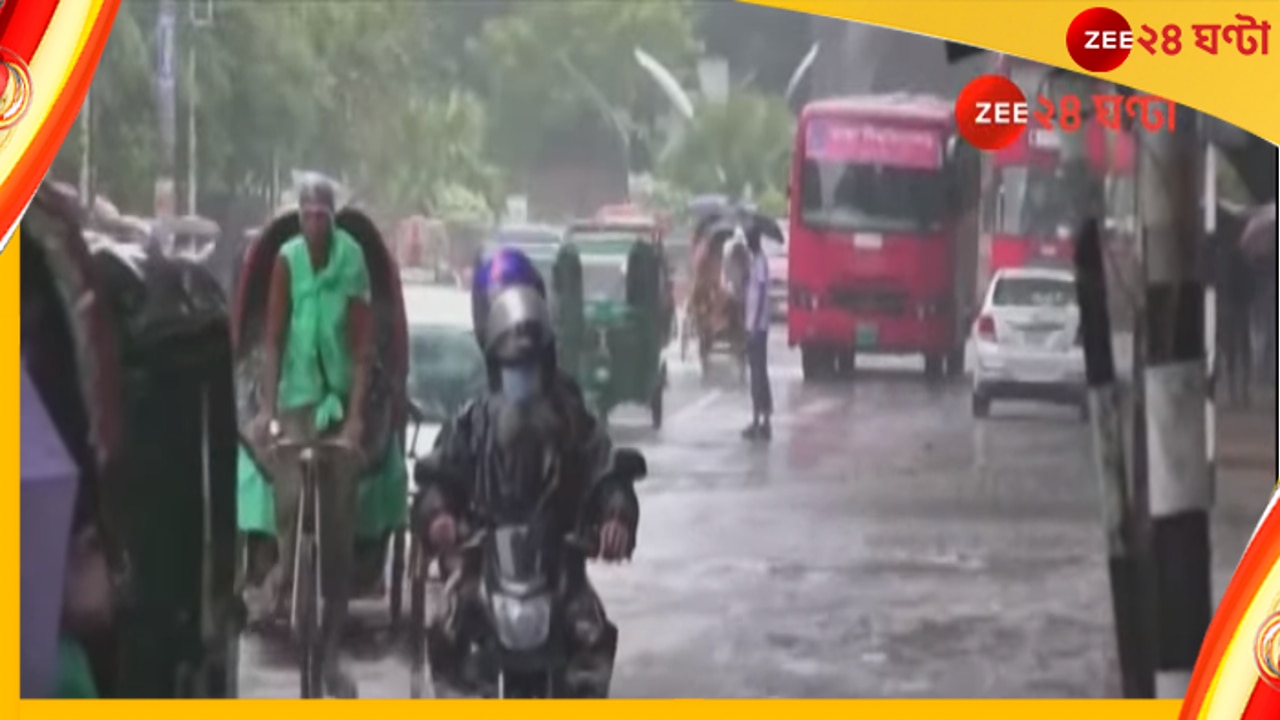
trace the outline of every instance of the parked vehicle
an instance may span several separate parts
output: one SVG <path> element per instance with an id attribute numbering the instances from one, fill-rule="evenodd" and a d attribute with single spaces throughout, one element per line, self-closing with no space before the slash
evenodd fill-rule
<path id="1" fill-rule="evenodd" d="M 973 343 L 977 362 L 973 372 L 972 409 L 974 417 L 986 417 L 994 400 L 1034 400 L 1079 406 L 1082 417 L 1087 414 L 1083 354 L 1079 333 L 1079 318 L 1073 274 L 1067 270 L 1036 268 L 1006 268 L 997 271 L 987 291 L 979 316 L 973 325 Z"/>

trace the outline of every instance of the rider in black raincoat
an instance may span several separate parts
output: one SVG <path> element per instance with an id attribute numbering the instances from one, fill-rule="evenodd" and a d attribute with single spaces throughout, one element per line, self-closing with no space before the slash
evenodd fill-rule
<path id="1" fill-rule="evenodd" d="M 613 563 L 630 558 L 634 546 L 640 510 L 631 482 L 610 482 L 611 441 L 586 407 L 579 387 L 557 367 L 544 285 L 531 261 L 519 251 L 505 248 L 478 265 L 473 277 L 473 307 L 476 333 L 489 368 L 490 391 L 469 404 L 442 430 L 432 455 L 417 465 L 414 478 L 420 490 L 414 511 L 417 533 L 431 550 L 448 559 L 477 516 L 494 517 L 527 509 L 548 490 L 545 482 L 521 482 L 522 478 L 546 478 L 545 449 L 553 448 L 555 490 L 550 494 L 551 516 L 558 534 L 584 536 L 594 547 L 594 556 Z M 617 638 L 617 630 L 606 618 L 602 604 L 583 573 L 569 573 L 585 580 L 568 591 L 565 606 L 573 651 L 567 678 L 573 695 L 602 698 L 608 690 Z M 484 621 L 476 602 L 477 578 L 466 578 L 456 592 L 460 601 L 444 629 L 452 646 L 462 649 Z M 447 666 L 459 660 L 457 655 L 442 659 Z M 438 669 L 442 658 L 432 657 L 433 668 Z"/>

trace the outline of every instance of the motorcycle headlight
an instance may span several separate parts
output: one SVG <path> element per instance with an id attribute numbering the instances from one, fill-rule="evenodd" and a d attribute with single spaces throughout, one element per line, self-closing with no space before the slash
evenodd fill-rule
<path id="1" fill-rule="evenodd" d="M 507 649 L 517 651 L 526 651 L 536 649 L 545 643 L 550 633 L 552 607 L 550 595 L 537 595 L 532 597 L 520 598 L 496 593 L 491 596 L 491 607 L 495 629 L 499 642 Z"/>

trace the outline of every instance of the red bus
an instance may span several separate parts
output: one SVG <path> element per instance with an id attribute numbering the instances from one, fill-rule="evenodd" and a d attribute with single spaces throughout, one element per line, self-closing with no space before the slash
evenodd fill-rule
<path id="1" fill-rule="evenodd" d="M 984 155 L 981 234 L 979 257 L 980 276 L 975 288 L 982 294 L 992 273 L 1002 268 L 1035 266 L 1070 267 L 1072 260 L 1070 200 L 1060 154 L 1058 133 L 1031 127 L 1013 146 Z M 1110 130 L 1095 120 L 1089 120 L 1077 131 L 1086 133 L 1086 148 L 1094 171 L 1105 177 L 1107 212 L 1106 230 L 1111 239 L 1132 239 L 1134 144 L 1130 134 Z M 1004 55 L 997 60 L 996 71 L 1014 81 L 1029 99 L 1046 94 L 1045 79 L 1053 68 Z M 1113 243 L 1115 249 L 1122 250 L 1132 243 Z M 1110 92 L 1100 84 L 1098 92 Z"/>
<path id="2" fill-rule="evenodd" d="M 800 347 L 805 378 L 851 375 L 859 353 L 922 354 L 928 376 L 961 372 L 967 331 L 975 295 L 979 161 L 977 152 L 956 135 L 953 102 L 936 97 L 895 94 L 814 101 L 803 109 L 798 123 L 790 180 L 788 344 Z"/>

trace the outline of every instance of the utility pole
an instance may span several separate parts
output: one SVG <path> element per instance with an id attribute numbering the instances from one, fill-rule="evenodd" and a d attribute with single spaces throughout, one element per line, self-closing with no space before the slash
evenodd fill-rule
<path id="1" fill-rule="evenodd" d="M 1076 132 L 1059 132 L 1060 154 L 1076 225 L 1073 229 L 1082 351 L 1084 355 L 1093 444 L 1095 469 L 1100 485 L 1107 542 L 1109 576 L 1123 696 L 1127 698 L 1148 698 L 1154 695 L 1148 624 L 1144 620 L 1144 590 L 1140 517 L 1133 511 L 1141 493 L 1125 452 L 1124 406 L 1114 353 L 1113 330 L 1109 308 L 1103 232 L 1105 211 L 1102 179 L 1090 163 L 1086 129 L 1100 119 L 1090 116 Z M 1097 93 L 1097 82 L 1087 76 L 1050 69 L 1049 94 L 1056 97 L 1089 97 Z"/>
<path id="2" fill-rule="evenodd" d="M 1216 436 L 1217 318 L 1217 297 L 1216 292 L 1217 266 L 1220 248 L 1215 247 L 1205 248 L 1202 241 L 1202 247 L 1207 251 L 1199 264 L 1204 278 L 1204 342 L 1206 362 L 1207 387 L 1205 395 L 1205 433 L 1207 468 L 1210 484 L 1216 483 Z M 1217 183 L 1217 151 L 1209 140 L 1207 117 L 1202 115 L 1202 137 L 1204 153 L 1203 209 L 1204 213 L 1203 240 L 1213 237 L 1217 230 L 1217 204 L 1218 200 Z"/>
<path id="3" fill-rule="evenodd" d="M 187 198 L 186 209 L 188 214 L 194 216 L 198 215 L 197 206 L 198 199 L 197 136 L 197 105 L 198 101 L 196 61 L 197 57 L 195 43 L 189 39 L 187 64 L 189 81 L 188 90 L 187 125 Z"/>
<path id="4" fill-rule="evenodd" d="M 82 105 L 79 126 L 81 146 L 81 152 L 79 182 L 79 193 L 82 204 L 91 212 L 94 206 L 93 189 L 93 135 L 94 117 L 93 88 L 91 84 Z"/>
<path id="5" fill-rule="evenodd" d="M 1174 112 L 1174 126 L 1148 130 L 1135 123 L 1138 142 L 1138 197 L 1145 296 L 1139 317 L 1142 369 L 1141 384 L 1146 417 L 1145 431 L 1135 444 L 1145 445 L 1149 473 L 1152 567 L 1151 602 L 1155 627 L 1155 690 L 1158 698 L 1183 698 L 1211 616 L 1209 513 L 1213 497 L 1206 442 L 1205 297 L 1196 269 L 1202 220 L 1198 217 L 1201 147 L 1196 115 L 1188 109 L 1154 101 L 1149 112 Z"/>
<path id="6" fill-rule="evenodd" d="M 156 95 L 161 145 L 160 164 L 155 187 L 155 216 L 160 220 L 162 245 L 167 248 L 171 240 L 169 224 L 163 221 L 172 219 L 175 214 L 176 138 L 176 123 L 175 40 L 177 20 L 177 0 L 160 0 L 156 36 Z"/>
<path id="7" fill-rule="evenodd" d="M 187 212 L 192 216 L 198 215 L 198 184 L 199 180 L 198 165 L 198 111 L 200 99 L 197 63 L 198 53 L 194 35 L 197 31 L 209 27 L 213 22 L 213 0 L 188 0 L 188 24 L 191 32 L 187 39 L 188 103 L 187 112 L 187 169 L 188 173 L 187 186 Z"/>

